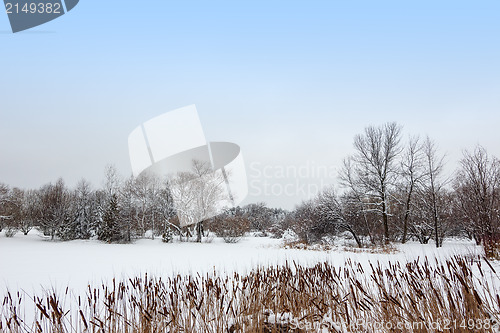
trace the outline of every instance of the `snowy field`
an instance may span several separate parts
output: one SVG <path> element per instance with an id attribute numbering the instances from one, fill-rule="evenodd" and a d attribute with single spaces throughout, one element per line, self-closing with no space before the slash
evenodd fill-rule
<path id="1" fill-rule="evenodd" d="M 287 261 L 309 266 L 321 261 L 326 261 L 336 266 L 341 266 L 348 259 L 364 264 L 380 262 L 406 261 L 425 257 L 443 259 L 457 254 L 480 255 L 483 249 L 466 240 L 450 240 L 444 243 L 444 247 L 437 250 L 433 244 L 423 245 L 416 243 L 396 245 L 398 252 L 378 254 L 363 252 L 346 251 L 340 246 L 329 251 L 285 249 L 282 240 L 259 237 L 248 237 L 235 244 L 227 244 L 216 238 L 210 243 L 175 242 L 166 244 L 159 239 L 140 239 L 131 244 L 107 244 L 92 240 L 63 242 L 50 240 L 33 230 L 27 237 L 19 233 L 12 238 L 6 238 L 1 232 L 0 237 L 0 296 L 8 290 L 15 291 L 22 290 L 31 295 L 38 294 L 44 290 L 64 291 L 67 287 L 75 293 L 84 293 L 89 283 L 95 286 L 103 282 L 108 282 L 115 278 L 119 280 L 143 275 L 168 276 L 179 274 L 203 274 L 215 271 L 219 273 L 246 272 L 258 266 L 282 264 Z"/>

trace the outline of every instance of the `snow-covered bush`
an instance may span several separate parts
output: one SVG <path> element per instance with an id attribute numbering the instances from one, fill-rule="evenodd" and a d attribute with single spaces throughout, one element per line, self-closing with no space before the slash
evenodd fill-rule
<path id="1" fill-rule="evenodd" d="M 17 232 L 18 230 L 15 228 L 10 228 L 10 227 L 5 230 L 5 236 L 9 238 L 13 237 Z"/>
<path id="2" fill-rule="evenodd" d="M 283 234 L 282 238 L 285 245 L 292 244 L 290 243 L 295 243 L 299 241 L 299 237 L 293 230 L 289 229 L 287 229 Z"/>
<path id="3" fill-rule="evenodd" d="M 173 240 L 173 233 L 171 229 L 169 228 L 168 227 L 162 235 L 162 241 L 165 243 L 171 243 Z"/>

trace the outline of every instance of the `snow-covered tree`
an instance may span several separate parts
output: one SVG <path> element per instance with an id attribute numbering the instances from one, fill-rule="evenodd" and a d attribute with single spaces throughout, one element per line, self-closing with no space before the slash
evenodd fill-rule
<path id="1" fill-rule="evenodd" d="M 152 180 L 152 176 L 147 173 L 143 173 L 136 178 L 135 177 L 134 186 L 134 191 L 135 199 L 137 203 L 137 210 L 138 217 L 137 221 L 141 236 L 143 236 L 148 227 L 149 216 L 150 210 L 150 198 L 148 194 L 149 193 Z"/>
<path id="2" fill-rule="evenodd" d="M 33 229 L 36 224 L 38 220 L 39 212 L 38 214 L 39 197 L 36 190 L 28 190 L 23 192 L 23 196 L 21 204 L 22 217 L 18 223 L 19 229 L 25 236 Z"/>
<path id="3" fill-rule="evenodd" d="M 460 168 L 455 178 L 454 187 L 456 192 L 459 211 L 462 217 L 466 229 L 476 240 L 478 244 L 483 242 L 487 248 L 488 242 L 499 232 L 500 222 L 499 210 L 500 206 L 500 164 L 499 160 L 493 157 L 489 156 L 485 148 L 477 146 L 473 152 L 464 151 L 462 160 L 460 162 Z"/>
<path id="4" fill-rule="evenodd" d="M 173 230 L 177 231 L 180 237 L 182 237 L 180 228 L 172 197 L 169 186 L 168 180 L 164 179 L 160 179 L 160 184 L 159 191 L 154 198 L 154 205 L 155 213 L 159 222 L 158 228 L 162 234 L 167 234 L 171 232 L 173 235 Z"/>
<path id="5" fill-rule="evenodd" d="M 122 182 L 121 178 L 115 166 L 113 165 L 107 165 L 105 169 L 104 182 L 104 191 L 108 199 L 109 199 L 114 195 L 118 195 Z"/>
<path id="6" fill-rule="evenodd" d="M 347 231 L 354 239 L 358 247 L 362 246 L 361 240 L 358 235 L 357 226 L 351 222 L 347 217 L 341 199 L 338 197 L 333 188 L 327 188 L 320 193 L 315 200 L 316 219 L 317 217 L 319 223 L 316 228 L 322 234 L 326 234 L 337 231 Z"/>
<path id="7" fill-rule="evenodd" d="M 126 241 L 130 242 L 132 237 L 132 232 L 135 224 L 137 220 L 137 213 L 135 191 L 135 178 L 132 176 L 125 180 L 125 181 L 120 189 L 120 201 L 119 199 L 120 207 L 119 205 L 121 219 L 125 228 L 125 237 Z"/>
<path id="8" fill-rule="evenodd" d="M 61 228 L 59 234 L 62 240 L 83 239 L 88 239 L 94 235 L 95 231 L 95 224 L 93 219 L 92 204 L 93 194 L 90 183 L 83 178 L 77 185 L 75 190 L 71 194 L 70 198 L 71 202 L 70 209 L 70 214 L 67 220 Z"/>
<path id="9" fill-rule="evenodd" d="M 307 244 L 310 244 L 317 240 L 317 235 L 312 234 L 312 230 L 317 220 L 315 214 L 315 207 L 313 201 L 309 200 L 303 202 L 295 208 L 293 212 L 288 216 L 290 228 L 298 237 L 301 241 Z"/>
<path id="10" fill-rule="evenodd" d="M 7 229 L 5 235 L 9 237 L 14 236 L 19 229 L 20 221 L 22 221 L 23 216 L 22 205 L 24 195 L 24 191 L 18 188 L 11 188 L 8 192 L 6 201 L 4 207 L 5 208 L 4 215 L 4 219 L 3 223 L 5 228 Z"/>
<path id="11" fill-rule="evenodd" d="M 6 184 L 0 183 L 0 231 L 2 231 L 5 221 L 11 219 L 12 217 L 9 212 L 8 206 L 9 200 L 10 189 L 9 188 Z"/>
<path id="12" fill-rule="evenodd" d="M 120 198 L 120 193 L 123 183 L 121 178 L 115 166 L 111 165 L 108 165 L 105 170 L 104 187 L 103 192 L 98 194 L 97 198 L 97 206 L 96 208 L 97 214 L 102 214 L 102 219 L 100 215 L 96 217 L 100 221 L 97 234 L 99 239 L 108 242 L 115 242 L 122 241 L 128 238 L 127 232 L 122 232 L 123 226 L 120 214 Z"/>
<path id="13" fill-rule="evenodd" d="M 224 191 L 225 181 L 222 173 L 214 171 L 208 162 L 193 160 L 192 165 L 192 170 L 189 172 L 180 172 L 170 179 L 169 184 L 170 192 L 175 204 L 175 208 L 182 226 L 196 225 L 197 242 L 201 242 L 202 232 L 202 221 L 216 215 L 222 208 L 223 203 L 229 200 Z"/>
<path id="14" fill-rule="evenodd" d="M 401 151 L 400 143 L 401 127 L 395 123 L 388 123 L 384 125 L 377 127 L 372 126 L 365 128 L 364 134 L 356 135 L 354 141 L 355 154 L 346 160 L 340 175 L 343 185 L 352 191 L 357 197 L 366 214 L 367 211 L 377 214 L 383 227 L 383 238 L 386 243 L 390 240 L 389 221 L 392 190 L 396 182 L 398 174 L 399 166 L 397 162 L 398 156 Z"/>
<path id="15" fill-rule="evenodd" d="M 439 155 L 436 143 L 427 137 L 423 145 L 423 149 L 425 168 L 425 176 L 423 180 L 419 195 L 419 206 L 421 218 L 420 223 L 416 228 L 425 229 L 432 227 L 432 232 L 436 247 L 441 247 L 445 236 L 448 230 L 446 216 L 446 209 L 447 191 L 445 186 L 449 181 L 443 177 L 444 160 L 444 156 Z"/>
<path id="16" fill-rule="evenodd" d="M 45 235 L 51 236 L 51 239 L 55 239 L 54 238 L 61 227 L 69 217 L 68 215 L 70 206 L 70 196 L 63 180 L 59 179 L 55 184 L 49 184 L 42 187 L 39 192 L 40 198 L 39 212 L 38 213 L 40 226 Z"/>
<path id="17" fill-rule="evenodd" d="M 423 147 L 418 137 L 412 137 L 405 148 L 401 162 L 400 175 L 401 173 L 400 185 L 401 183 L 400 190 L 401 195 L 400 197 L 403 214 L 402 218 L 402 233 L 401 240 L 403 244 L 407 241 L 409 232 L 409 225 L 415 216 L 415 195 L 419 187 L 426 174 L 425 169 L 425 164 L 423 151 Z"/>
<path id="18" fill-rule="evenodd" d="M 108 205 L 105 209 L 98 235 L 99 240 L 105 241 L 109 243 L 122 241 L 123 239 L 119 221 L 118 199 L 116 194 L 112 194 L 109 200 Z"/>

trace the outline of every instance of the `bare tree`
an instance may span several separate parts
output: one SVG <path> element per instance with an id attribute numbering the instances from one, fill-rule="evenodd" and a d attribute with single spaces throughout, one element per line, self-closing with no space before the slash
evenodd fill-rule
<path id="1" fill-rule="evenodd" d="M 402 243 L 406 243 L 408 236 L 408 225 L 413 209 L 412 209 L 415 191 L 424 177 L 425 177 L 423 148 L 418 137 L 411 137 L 405 151 L 401 163 L 402 186 L 404 211 L 402 231 Z"/>
<path id="2" fill-rule="evenodd" d="M 263 235 L 265 235 L 267 230 L 272 226 L 272 222 L 273 214 L 272 209 L 268 208 L 265 203 L 261 202 L 262 203 L 253 203 L 246 206 L 242 208 L 246 216 L 250 222 L 251 230 L 257 231 Z"/>
<path id="3" fill-rule="evenodd" d="M 472 154 L 466 150 L 460 163 L 460 169 L 457 174 L 454 185 L 457 196 L 460 211 L 466 223 L 469 227 L 478 244 L 482 242 L 486 251 L 494 234 L 498 232 L 499 222 L 499 214 L 498 210 L 500 201 L 500 162 L 495 158 L 490 157 L 485 149 L 481 146 L 477 146 Z"/>
<path id="4" fill-rule="evenodd" d="M 141 236 L 144 236 L 146 230 L 148 225 L 149 220 L 150 206 L 151 203 L 149 194 L 151 187 L 153 176 L 148 173 L 143 173 L 135 178 L 134 187 L 134 192 L 138 205 L 138 218 L 139 228 L 141 231 Z"/>
<path id="5" fill-rule="evenodd" d="M 118 195 L 121 184 L 122 183 L 121 178 L 115 166 L 113 165 L 107 165 L 105 169 L 104 184 L 104 190 L 108 199 L 112 197 L 114 195 Z"/>
<path id="6" fill-rule="evenodd" d="M 362 247 L 362 242 L 357 231 L 358 227 L 356 224 L 357 220 L 350 218 L 346 212 L 343 197 L 338 197 L 334 189 L 331 187 L 325 189 L 313 199 L 301 203 L 295 209 L 287 218 L 288 226 L 298 237 L 304 243 L 309 244 L 320 241 L 326 236 L 336 235 L 340 232 L 348 232 L 354 239 L 358 247 Z"/>
<path id="7" fill-rule="evenodd" d="M 4 221 L 12 219 L 12 217 L 9 213 L 8 204 L 10 200 L 9 195 L 10 194 L 10 190 L 8 186 L 2 183 L 0 183 L 0 231 L 2 231 L 4 225 Z"/>
<path id="8" fill-rule="evenodd" d="M 10 216 L 10 218 L 6 220 L 5 226 L 6 226 L 10 235 L 14 235 L 18 230 L 22 231 L 25 236 L 33 229 L 37 216 L 36 214 L 37 204 L 37 196 L 35 191 L 30 190 L 26 191 L 18 188 L 12 188 L 9 193 L 9 197 L 7 201 L 7 211 Z"/>
<path id="9" fill-rule="evenodd" d="M 224 211 L 224 212 L 211 219 L 207 220 L 210 226 L 210 230 L 214 232 L 218 237 L 222 237 L 226 243 L 235 243 L 239 242 L 246 232 L 250 230 L 250 222 L 246 213 L 244 209 L 240 207 L 234 207 Z"/>
<path id="10" fill-rule="evenodd" d="M 4 207 L 5 211 L 4 214 L 8 217 L 4 219 L 4 227 L 7 229 L 5 234 L 7 237 L 11 237 L 15 235 L 19 229 L 21 221 L 23 220 L 23 209 L 22 205 L 24 197 L 24 191 L 18 188 L 14 187 L 8 191 L 8 196 Z"/>
<path id="11" fill-rule="evenodd" d="M 124 224 L 126 229 L 125 234 L 125 241 L 130 242 L 132 238 L 132 231 L 134 223 L 137 219 L 137 213 L 135 195 L 135 178 L 132 176 L 126 179 L 120 189 L 120 215 Z"/>
<path id="12" fill-rule="evenodd" d="M 346 231 L 352 235 L 358 247 L 362 247 L 362 243 L 356 231 L 356 227 L 346 217 L 344 206 L 340 201 L 333 188 L 328 188 L 318 195 L 318 196 L 315 200 L 316 204 L 316 208 L 318 218 L 323 221 L 324 225 L 322 229 L 325 231 L 329 231 L 332 227 L 342 231 Z"/>
<path id="13" fill-rule="evenodd" d="M 160 208 L 161 200 L 160 196 L 162 193 L 162 186 L 166 184 L 162 180 L 158 175 L 152 175 L 150 182 L 150 185 L 148 193 L 148 200 L 150 207 L 150 215 L 152 235 L 152 239 L 154 239 L 155 233 L 160 235 L 158 228 L 157 222 L 161 215 Z"/>
<path id="14" fill-rule="evenodd" d="M 400 145 L 400 139 L 401 127 L 395 123 L 389 123 L 378 127 L 371 126 L 366 128 L 364 134 L 357 135 L 354 140 L 354 145 L 356 152 L 345 164 L 341 174 L 341 179 L 359 198 L 360 202 L 368 202 L 370 206 L 369 210 L 374 212 L 381 217 L 381 222 L 383 226 L 383 235 L 385 243 L 388 243 L 390 238 L 389 225 L 389 218 L 390 196 L 391 188 L 395 183 L 398 173 L 397 157 L 401 150 Z"/>
<path id="15" fill-rule="evenodd" d="M 50 235 L 52 240 L 63 224 L 68 216 L 69 206 L 70 203 L 68 191 L 66 188 L 63 180 L 59 179 L 54 186 L 52 183 L 41 188 L 40 192 L 40 204 L 39 208 L 40 224 L 42 229 L 46 235 Z"/>
<path id="16" fill-rule="evenodd" d="M 39 203 L 38 201 L 39 197 L 36 190 L 28 190 L 24 192 L 22 203 L 21 205 L 22 213 L 22 219 L 19 223 L 19 228 L 25 236 L 33 229 L 39 217 L 37 208 Z"/>
<path id="17" fill-rule="evenodd" d="M 364 194 L 364 188 L 361 187 L 356 177 L 353 158 L 349 157 L 344 160 L 342 168 L 340 172 L 340 177 L 341 185 L 348 189 L 344 196 L 343 204 L 344 208 L 347 208 L 346 215 L 350 215 L 349 219 L 357 222 L 361 219 L 364 229 L 364 234 L 368 236 L 371 243 L 375 245 L 375 238 L 372 225 L 369 214 L 369 207 L 366 196 Z"/>
<path id="18" fill-rule="evenodd" d="M 438 156 L 437 147 L 434 141 L 427 137 L 423 146 L 423 151 L 425 162 L 426 171 L 421 193 L 421 201 L 422 207 L 427 213 L 427 219 L 431 219 L 436 246 L 437 247 L 441 247 L 446 231 L 443 224 L 443 211 L 442 202 L 445 197 L 445 187 L 447 180 L 443 178 L 444 156 Z"/>
<path id="19" fill-rule="evenodd" d="M 316 235 L 313 236 L 312 229 L 317 222 L 317 218 L 315 215 L 315 206 L 313 200 L 308 200 L 310 201 L 305 201 L 298 205 L 294 210 L 289 216 L 288 219 L 290 220 L 289 224 L 291 229 L 298 237 L 303 243 L 310 244 L 316 240 Z"/>

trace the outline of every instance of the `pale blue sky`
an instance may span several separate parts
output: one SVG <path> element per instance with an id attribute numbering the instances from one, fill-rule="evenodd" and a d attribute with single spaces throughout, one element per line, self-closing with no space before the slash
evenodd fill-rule
<path id="1" fill-rule="evenodd" d="M 162 113 L 185 105 L 196 104 L 208 139 L 236 142 L 242 147 L 247 164 L 279 166 L 304 164 L 338 166 L 343 157 L 352 151 L 352 137 L 367 125 L 395 121 L 405 126 L 405 133 L 429 135 L 436 139 L 454 169 L 462 149 L 481 143 L 493 154 L 500 156 L 500 1 L 155 1 L 143 2 L 82 0 L 75 9 L 57 20 L 23 33 L 11 34 L 6 14 L 0 14 L 1 75 L 0 134 L 0 181 L 23 187 L 37 187 L 61 176 L 72 186 L 83 176 L 99 186 L 105 164 L 114 163 L 123 174 L 130 174 L 126 136 L 140 123 Z M 250 198 L 289 207 L 302 198 L 298 197 L 266 197 Z M 286 184 L 290 179 L 276 180 Z"/>

